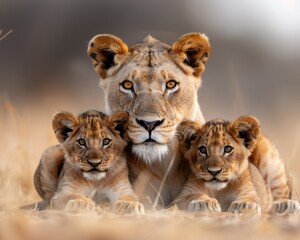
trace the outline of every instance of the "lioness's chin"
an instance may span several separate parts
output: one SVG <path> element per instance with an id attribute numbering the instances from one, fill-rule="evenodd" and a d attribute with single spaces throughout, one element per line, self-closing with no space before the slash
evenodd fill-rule
<path id="1" fill-rule="evenodd" d="M 168 148 L 167 144 L 150 143 L 149 141 L 149 143 L 135 144 L 132 146 L 132 150 L 133 154 L 137 156 L 142 159 L 148 164 L 155 163 L 153 162 L 161 161 L 168 153 Z"/>
<path id="2" fill-rule="evenodd" d="M 90 180 L 94 180 L 98 181 L 106 177 L 106 172 L 83 172 L 83 176 L 87 179 Z"/>
<path id="3" fill-rule="evenodd" d="M 205 186 L 210 189 L 212 190 L 216 190 L 218 191 L 226 187 L 228 183 L 229 182 L 222 182 L 215 180 L 211 180 L 213 181 L 205 182 Z"/>

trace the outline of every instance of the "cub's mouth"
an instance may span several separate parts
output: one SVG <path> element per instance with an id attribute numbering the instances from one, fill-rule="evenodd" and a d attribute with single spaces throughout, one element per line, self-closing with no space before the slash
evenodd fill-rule
<path id="1" fill-rule="evenodd" d="M 215 178 L 213 178 L 210 180 L 205 182 L 217 183 L 218 182 L 222 183 L 226 183 L 229 181 L 227 180 L 221 180 L 214 177 Z"/>
<path id="2" fill-rule="evenodd" d="M 216 190 L 218 191 L 225 188 L 228 185 L 229 179 L 221 179 L 215 176 L 208 179 L 202 178 L 206 187 L 212 190 Z"/>
<path id="3" fill-rule="evenodd" d="M 106 172 L 109 170 L 107 169 L 102 170 L 95 168 L 93 168 L 87 171 L 84 172 L 95 173 Z"/>
<path id="4" fill-rule="evenodd" d="M 227 179 L 218 179 L 220 178 L 213 176 L 215 177 L 213 177 L 210 179 L 203 178 L 204 182 L 209 183 L 228 183 L 229 180 Z"/>

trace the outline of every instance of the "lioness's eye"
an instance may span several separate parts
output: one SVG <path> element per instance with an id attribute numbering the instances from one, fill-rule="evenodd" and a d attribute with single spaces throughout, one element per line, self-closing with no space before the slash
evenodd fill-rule
<path id="1" fill-rule="evenodd" d="M 233 147 L 232 147 L 228 145 L 224 147 L 224 153 L 231 153 L 233 149 Z"/>
<path id="2" fill-rule="evenodd" d="M 108 146 L 111 142 L 111 140 L 107 138 L 105 138 L 104 140 L 103 138 L 102 145 L 104 146 Z"/>
<path id="3" fill-rule="evenodd" d="M 77 143 L 82 147 L 86 147 L 86 143 L 85 139 L 81 138 L 77 140 Z"/>
<path id="4" fill-rule="evenodd" d="M 204 146 L 200 146 L 198 149 L 201 154 L 207 155 L 207 148 Z"/>
<path id="5" fill-rule="evenodd" d="M 166 84 L 166 88 L 169 89 L 174 89 L 178 84 L 179 83 L 174 80 L 169 80 Z"/>
<path id="6" fill-rule="evenodd" d="M 131 90 L 133 89 L 133 83 L 131 81 L 127 80 L 126 80 L 122 82 L 121 85 L 124 89 Z"/>

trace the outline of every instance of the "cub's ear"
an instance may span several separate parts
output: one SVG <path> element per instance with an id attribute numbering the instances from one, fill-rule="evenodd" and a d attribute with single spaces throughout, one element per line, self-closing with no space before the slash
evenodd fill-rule
<path id="1" fill-rule="evenodd" d="M 71 131 L 72 132 L 76 129 L 77 125 L 77 118 L 73 115 L 71 113 L 65 112 L 58 112 L 53 118 L 52 123 L 52 127 L 59 142 L 61 143 L 65 141 L 70 135 Z"/>
<path id="2" fill-rule="evenodd" d="M 259 135 L 260 131 L 259 121 L 255 118 L 250 116 L 242 116 L 236 120 L 232 123 L 231 123 L 230 127 L 233 132 L 233 135 L 238 138 L 242 139 L 245 146 L 247 148 L 251 151 L 254 149 L 256 142 L 257 136 Z"/>
<path id="3" fill-rule="evenodd" d="M 181 63 L 192 68 L 193 70 L 193 75 L 197 77 L 201 76 L 205 69 L 205 65 L 210 55 L 210 45 L 209 40 L 205 34 L 197 33 L 189 33 L 184 35 L 175 42 L 172 47 L 172 51 L 174 54 L 176 59 Z"/>
<path id="4" fill-rule="evenodd" d="M 96 71 L 102 79 L 106 78 L 107 72 L 110 68 L 121 63 L 125 56 L 128 51 L 127 45 L 119 38 L 112 35 L 106 34 L 100 34 L 93 37 L 88 46 L 87 52 L 91 59 Z"/>
<path id="5" fill-rule="evenodd" d="M 109 123 L 110 129 L 119 135 L 125 140 L 127 141 L 128 139 L 127 135 L 127 131 L 129 115 L 127 112 L 118 112 L 109 117 Z"/>
<path id="6" fill-rule="evenodd" d="M 191 145 L 192 141 L 196 139 L 198 133 L 201 128 L 201 125 L 193 121 L 184 121 L 178 126 L 176 130 L 177 130 L 176 134 L 178 139 L 181 143 L 181 147 L 182 146 L 184 150 L 188 150 Z"/>

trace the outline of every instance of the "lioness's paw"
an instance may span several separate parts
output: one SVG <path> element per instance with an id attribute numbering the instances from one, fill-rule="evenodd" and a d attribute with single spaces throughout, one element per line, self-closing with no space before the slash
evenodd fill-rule
<path id="1" fill-rule="evenodd" d="M 69 200 L 65 208 L 66 211 L 91 211 L 95 210 L 96 206 L 94 202 L 90 199 L 71 199 L 73 200 Z"/>
<path id="2" fill-rule="evenodd" d="M 221 212 L 221 207 L 219 203 L 216 199 L 210 198 L 212 199 L 202 200 L 194 200 L 190 202 L 188 207 L 190 212 Z"/>
<path id="3" fill-rule="evenodd" d="M 298 201 L 286 199 L 284 200 L 282 200 L 274 202 L 270 211 L 273 214 L 295 214 L 300 213 L 300 205 Z"/>
<path id="4" fill-rule="evenodd" d="M 254 202 L 236 201 L 233 201 L 229 207 L 228 211 L 230 212 L 237 213 L 252 213 L 261 214 L 261 209 L 260 205 Z"/>
<path id="5" fill-rule="evenodd" d="M 144 215 L 145 213 L 144 206 L 140 202 L 134 201 L 122 201 L 120 200 L 116 202 L 113 207 L 113 211 L 118 214 L 122 215 L 131 214 L 140 215 Z"/>

